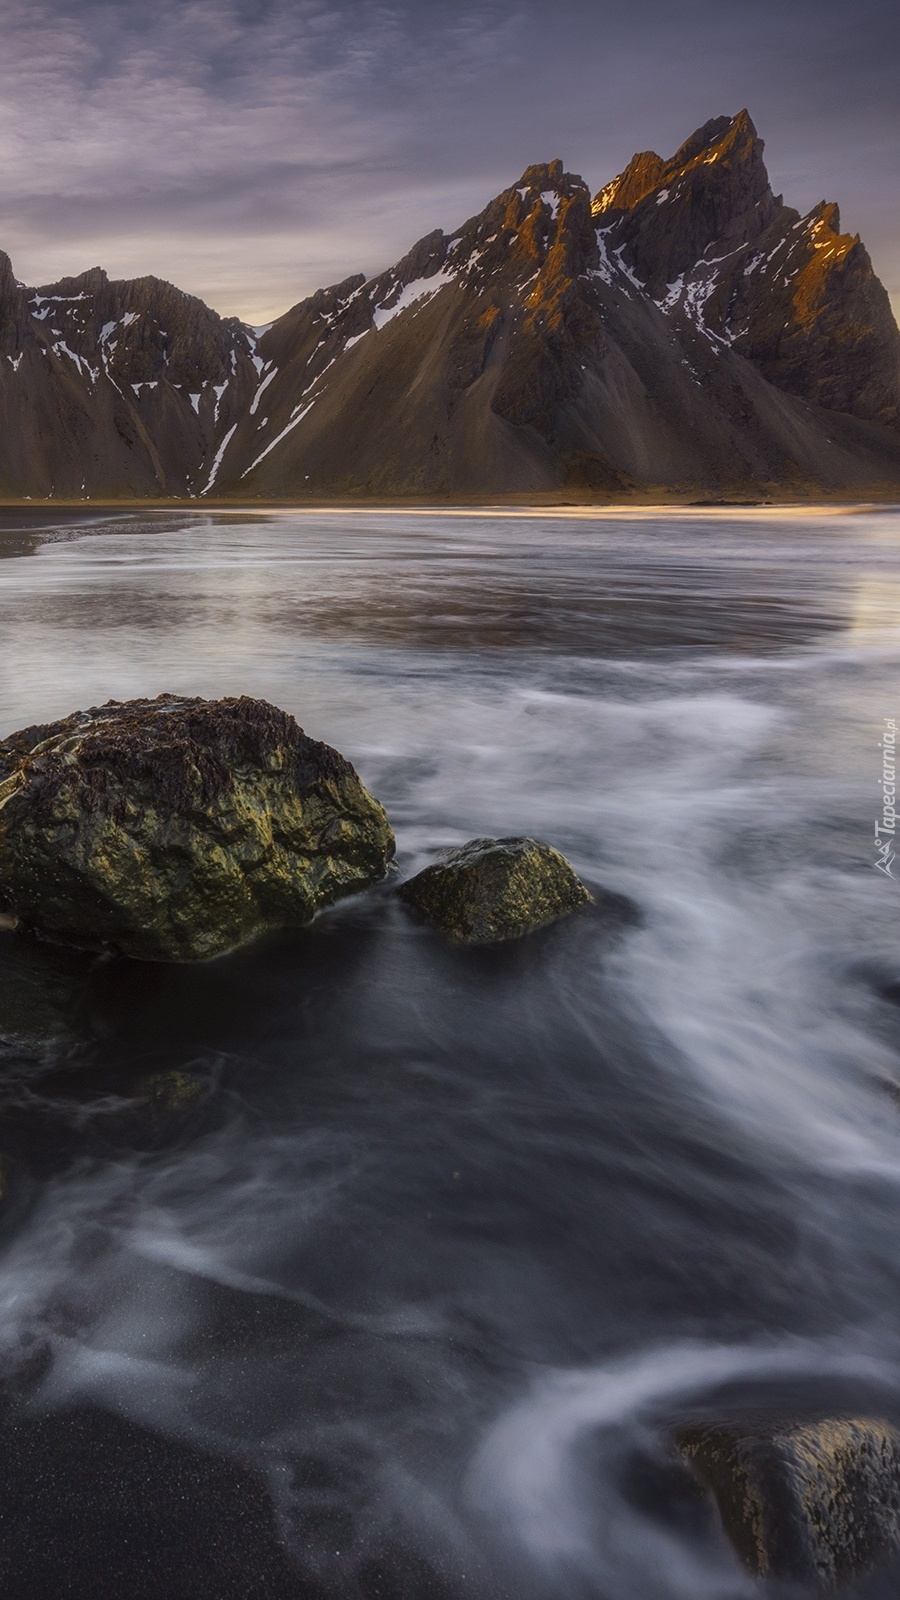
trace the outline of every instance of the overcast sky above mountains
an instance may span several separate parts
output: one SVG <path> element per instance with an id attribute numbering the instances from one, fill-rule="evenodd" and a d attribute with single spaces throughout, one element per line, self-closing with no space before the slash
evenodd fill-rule
<path id="1" fill-rule="evenodd" d="M 2 0 L 3 47 L 0 65 L 0 239 L 21 278 L 37 285 L 100 263 L 116 277 L 155 273 L 252 322 L 268 321 L 312 289 L 358 270 L 376 272 L 431 228 L 459 223 L 533 162 L 558 157 L 598 188 L 643 147 L 669 155 L 700 122 L 748 106 L 764 139 L 772 185 L 802 211 L 824 198 L 839 201 L 844 227 L 861 233 L 900 310 L 900 96 L 900 6 L 889 0 L 688 0 L 511 0 L 470 4 L 465 0 L 340 0 Z"/>

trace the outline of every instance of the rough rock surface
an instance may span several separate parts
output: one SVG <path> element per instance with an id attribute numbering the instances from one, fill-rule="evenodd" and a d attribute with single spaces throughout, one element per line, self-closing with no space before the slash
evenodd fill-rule
<path id="1" fill-rule="evenodd" d="M 761 1577 L 783 1578 L 831 1589 L 900 1552 L 900 1432 L 883 1421 L 852 1417 L 799 1423 L 789 1421 L 761 1426 L 735 1424 L 682 1429 L 676 1439 L 684 1457 L 715 1495 L 726 1531 L 748 1568 Z"/>
<path id="2" fill-rule="evenodd" d="M 500 942 L 515 939 L 565 916 L 593 899 L 564 856 L 552 847 L 524 836 L 495 839 L 476 839 L 459 848 L 444 853 L 443 858 L 400 886 L 398 894 L 456 944 Z"/>
<path id="3" fill-rule="evenodd" d="M 265 702 L 243 697 L 211 702 L 165 694 L 154 700 L 109 703 L 48 725 L 21 730 L 0 743 L 0 907 L 16 914 L 25 926 L 57 939 L 112 948 L 128 955 L 155 960 L 199 960 L 233 948 L 269 928 L 307 923 L 320 908 L 383 877 L 393 851 L 393 836 L 382 806 L 368 794 L 351 765 L 333 749 L 306 736 L 292 717 Z"/>

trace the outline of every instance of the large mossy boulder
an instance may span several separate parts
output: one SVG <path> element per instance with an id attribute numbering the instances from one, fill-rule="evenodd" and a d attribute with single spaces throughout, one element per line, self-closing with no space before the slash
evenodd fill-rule
<path id="1" fill-rule="evenodd" d="M 164 694 L 153 700 L 113 701 L 52 724 L 25 729 L 0 742 L 0 907 L 45 936 L 152 960 L 193 960 L 216 956 L 271 928 L 308 923 L 319 909 L 384 877 L 395 847 L 383 807 L 364 788 L 352 766 L 333 749 L 306 736 L 291 716 L 264 701 L 244 697 L 207 701 Z"/>
<path id="2" fill-rule="evenodd" d="M 900 1434 L 892 1425 L 878 1420 L 851 1417 L 805 1422 L 735 1423 L 680 1429 L 675 1440 L 686 1460 L 715 1496 L 725 1530 L 748 1568 L 760 1578 L 786 1579 L 829 1591 L 900 1553 Z"/>
<path id="3" fill-rule="evenodd" d="M 398 895 L 456 944 L 496 943 L 515 939 L 570 914 L 593 898 L 565 857 L 557 849 L 528 837 L 475 839 L 456 849 L 444 852 L 441 859 L 398 887 Z"/>

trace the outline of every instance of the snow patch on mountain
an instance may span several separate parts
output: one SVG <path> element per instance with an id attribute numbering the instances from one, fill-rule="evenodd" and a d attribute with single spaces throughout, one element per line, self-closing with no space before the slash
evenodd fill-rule
<path id="1" fill-rule="evenodd" d="M 610 252 L 608 241 L 610 235 L 614 232 L 613 228 L 597 229 L 597 241 L 599 256 L 599 265 L 591 270 L 587 276 L 598 278 L 609 285 L 615 285 L 628 294 L 622 279 L 643 294 L 645 286 L 637 277 L 633 270 L 622 260 L 624 247 Z"/>
<path id="2" fill-rule="evenodd" d="M 733 343 L 733 336 L 729 331 L 721 332 L 709 326 L 706 320 L 706 306 L 720 284 L 720 278 L 716 269 L 720 261 L 728 258 L 724 257 L 714 262 L 699 261 L 689 273 L 681 275 L 666 287 L 666 293 L 653 302 L 663 313 L 669 315 L 680 312 L 688 318 L 716 351 Z"/>
<path id="3" fill-rule="evenodd" d="M 425 300 L 429 299 L 443 288 L 454 281 L 454 273 L 443 269 L 427 277 L 420 278 L 406 285 L 394 303 L 388 306 L 382 305 L 373 308 L 372 316 L 375 327 L 380 330 L 391 322 L 400 313 Z"/>
<path id="4" fill-rule="evenodd" d="M 273 367 L 262 380 L 257 390 L 250 407 L 250 415 L 255 415 L 257 411 L 260 400 L 264 392 L 273 379 L 277 376 L 278 369 Z"/>
<path id="5" fill-rule="evenodd" d="M 225 451 L 237 427 L 235 422 L 228 431 L 221 442 L 213 462 L 211 470 L 206 486 L 201 491 L 202 495 L 208 494 L 214 483 L 221 465 Z"/>

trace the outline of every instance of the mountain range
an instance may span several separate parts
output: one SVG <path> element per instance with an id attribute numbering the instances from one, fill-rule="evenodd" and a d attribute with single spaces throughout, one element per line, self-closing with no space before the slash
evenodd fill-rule
<path id="1" fill-rule="evenodd" d="M 429 233 L 399 263 L 369 279 L 361 273 L 303 300 L 266 329 L 253 329 L 154 277 L 111 282 L 100 268 L 34 290 L 17 282 L 8 258 L 0 253 L 0 498 L 197 498 L 317 500 L 332 497 L 458 497 L 572 493 L 608 500 L 652 493 L 723 496 L 897 493 L 900 488 L 900 336 L 887 295 L 858 236 L 841 233 L 837 206 L 823 202 L 803 217 L 771 192 L 759 137 L 747 112 L 706 122 L 669 160 L 645 151 L 596 194 L 558 161 L 536 165 L 454 233 Z"/>

